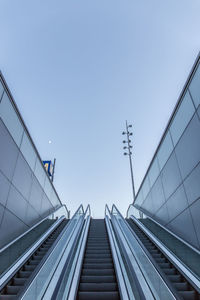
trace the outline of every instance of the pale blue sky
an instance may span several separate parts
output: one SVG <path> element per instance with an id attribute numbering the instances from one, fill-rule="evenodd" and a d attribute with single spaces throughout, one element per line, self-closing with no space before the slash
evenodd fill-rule
<path id="1" fill-rule="evenodd" d="M 126 119 L 134 125 L 133 144 L 133 164 L 137 191 L 179 95 L 200 48 L 200 1 L 172 0 L 167 1 L 153 0 L 128 1 L 116 0 L 85 0 L 69 1 L 36 0 L 32 1 L 22 0 L 0 0 L 0 67 L 36 145 L 43 159 L 57 158 L 55 186 L 61 199 L 73 213 L 81 202 L 85 206 L 90 202 L 94 218 L 103 216 L 105 203 L 115 203 L 124 214 L 132 200 L 128 159 L 123 156 L 122 134 Z"/>

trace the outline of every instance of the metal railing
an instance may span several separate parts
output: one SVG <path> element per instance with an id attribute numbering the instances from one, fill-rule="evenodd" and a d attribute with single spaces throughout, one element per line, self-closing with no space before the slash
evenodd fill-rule
<path id="1" fill-rule="evenodd" d="M 112 216 L 110 211 L 107 205 L 106 204 L 105 211 L 105 217 L 106 225 L 108 233 L 113 260 L 115 267 L 116 275 L 118 283 L 120 298 L 123 300 L 134 300 L 139 299 L 141 298 L 136 298 L 133 291 L 134 290 L 133 286 L 130 281 L 127 272 L 127 268 L 124 262 L 123 257 L 121 254 L 121 248 L 119 244 L 119 240 L 117 240 L 116 235 L 113 229 L 112 222 Z"/>
<path id="2" fill-rule="evenodd" d="M 74 233 L 73 236 L 67 246 L 66 252 L 65 253 L 60 261 L 60 263 L 42 299 L 46 300 L 53 299 L 51 300 L 68 299 L 73 299 L 75 298 L 78 286 L 82 263 L 87 237 L 91 215 L 90 206 L 88 205 L 83 215 L 81 222 Z"/>

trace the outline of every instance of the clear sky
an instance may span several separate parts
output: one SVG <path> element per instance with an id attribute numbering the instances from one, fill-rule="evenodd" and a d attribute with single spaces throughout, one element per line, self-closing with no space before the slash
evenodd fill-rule
<path id="1" fill-rule="evenodd" d="M 103 217 L 105 204 L 115 203 L 124 214 L 132 201 L 131 186 L 128 158 L 123 155 L 121 133 L 124 129 L 126 119 L 133 124 L 133 162 L 136 190 L 138 189 L 172 111 L 200 48 L 200 2 L 196 0 L 139 0 L 33 0 L 0 0 L 0 67 L 33 139 L 43 159 L 57 158 L 55 178 L 55 186 L 61 199 L 73 213 L 79 204 L 91 204 L 93 217 Z"/>

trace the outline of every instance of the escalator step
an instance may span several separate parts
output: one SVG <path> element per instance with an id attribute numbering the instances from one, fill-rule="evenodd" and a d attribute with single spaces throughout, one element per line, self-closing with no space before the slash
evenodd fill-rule
<path id="1" fill-rule="evenodd" d="M 87 250 L 86 248 L 86 254 L 101 254 L 106 253 L 104 254 L 109 254 L 112 252 L 109 250 L 98 249 L 96 250 Z"/>
<path id="2" fill-rule="evenodd" d="M 114 270 L 112 269 L 82 269 L 82 275 L 91 276 L 107 276 L 111 275 L 114 276 Z"/>
<path id="3" fill-rule="evenodd" d="M 161 263 L 159 264 L 160 268 L 165 269 L 170 269 L 170 263 Z"/>
<path id="4" fill-rule="evenodd" d="M 88 258 L 97 258 L 95 257 L 102 258 L 108 258 L 112 259 L 112 258 L 111 254 L 103 254 L 99 253 L 101 254 L 87 254 L 83 257 Z"/>
<path id="5" fill-rule="evenodd" d="M 0 300 L 14 300 L 15 299 L 16 300 L 16 296 L 14 295 L 0 295 Z"/>
<path id="6" fill-rule="evenodd" d="M 178 291 L 187 291 L 188 290 L 188 286 L 187 282 L 183 282 L 179 283 L 174 283 L 174 285 Z"/>
<path id="7" fill-rule="evenodd" d="M 172 269 L 165 269 L 163 270 L 166 275 L 176 275 L 176 269 L 174 268 L 170 268 Z"/>
<path id="8" fill-rule="evenodd" d="M 33 272 L 27 271 L 19 271 L 18 275 L 19 273 L 19 278 L 28 278 L 31 274 Z"/>
<path id="9" fill-rule="evenodd" d="M 97 258 L 86 258 L 84 259 L 84 263 L 99 263 L 97 264 L 104 263 L 112 263 L 112 259 L 108 258 L 98 258 L 98 255 Z"/>
<path id="10" fill-rule="evenodd" d="M 7 286 L 6 289 L 7 294 L 12 295 L 17 295 L 17 294 L 19 291 L 21 287 L 19 286 Z"/>
<path id="11" fill-rule="evenodd" d="M 100 264 L 96 264 L 95 263 L 91 264 L 83 264 L 83 268 L 88 269 L 113 269 L 113 264 L 107 263 L 109 264 L 102 264 L 104 263 Z"/>
<path id="12" fill-rule="evenodd" d="M 154 253 L 156 254 L 151 254 L 153 258 L 160 258 L 164 256 L 160 253 Z"/>
<path id="13" fill-rule="evenodd" d="M 196 293 L 193 291 L 182 291 L 184 292 L 180 292 L 178 293 L 182 296 L 184 300 L 196 300 Z"/>
<path id="14" fill-rule="evenodd" d="M 170 281 L 174 282 L 178 282 L 176 283 L 181 282 L 181 275 L 169 275 L 166 277 L 168 277 Z"/>
<path id="15" fill-rule="evenodd" d="M 84 276 L 86 275 L 82 276 L 81 275 L 81 279 L 80 282 L 83 283 L 112 283 L 116 281 L 115 276 L 92 276 L 94 275 L 90 276 Z"/>
<path id="16" fill-rule="evenodd" d="M 21 286 L 25 284 L 24 283 L 26 282 L 26 279 L 24 278 L 16 278 L 16 276 L 13 280 L 13 285 Z"/>
<path id="17" fill-rule="evenodd" d="M 29 260 L 28 264 L 31 265 L 38 265 L 40 261 L 41 260 L 32 259 L 30 260 Z"/>
<path id="18" fill-rule="evenodd" d="M 41 260 L 44 256 L 45 255 L 41 255 L 37 254 L 38 255 L 35 254 L 31 257 L 34 259 L 36 259 Z"/>
<path id="19" fill-rule="evenodd" d="M 35 269 L 36 265 L 26 265 L 23 267 L 24 271 L 33 271 Z"/>
<path id="20" fill-rule="evenodd" d="M 166 259 L 164 258 L 155 258 L 155 260 L 158 264 L 163 263 L 167 262 L 166 261 Z"/>
<path id="21" fill-rule="evenodd" d="M 108 250 L 111 248 L 109 246 L 105 245 L 97 246 L 99 245 L 95 245 L 93 246 L 87 246 L 87 250 Z"/>
<path id="22" fill-rule="evenodd" d="M 109 291 L 116 291 L 117 289 L 117 284 L 115 283 L 80 283 L 79 290 L 82 291 L 97 291 L 99 292 L 106 291 L 104 292 Z"/>
<path id="23" fill-rule="evenodd" d="M 101 293 L 95 292 L 79 292 L 78 295 L 78 300 L 120 300 L 119 293 L 117 292 L 99 292 Z"/>

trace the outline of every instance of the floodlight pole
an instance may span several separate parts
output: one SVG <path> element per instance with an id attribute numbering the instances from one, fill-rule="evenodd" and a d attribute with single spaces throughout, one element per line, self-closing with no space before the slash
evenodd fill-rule
<path id="1" fill-rule="evenodd" d="M 130 144 L 131 140 L 130 139 L 130 135 L 131 135 L 133 134 L 129 132 L 129 128 L 133 127 L 131 126 L 133 125 L 128 125 L 128 123 L 126 120 L 126 131 L 121 134 L 126 134 L 127 138 L 127 141 L 123 141 L 123 143 L 127 143 L 128 146 L 123 148 L 128 150 L 128 153 L 124 153 L 124 155 L 128 155 L 129 157 L 130 168 L 131 176 L 132 189 L 133 197 L 133 204 L 135 200 L 135 192 L 134 179 L 133 175 L 132 158 L 132 154 L 131 150 L 132 146 Z"/>

